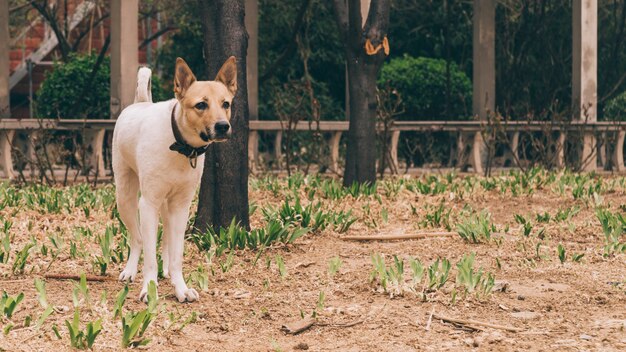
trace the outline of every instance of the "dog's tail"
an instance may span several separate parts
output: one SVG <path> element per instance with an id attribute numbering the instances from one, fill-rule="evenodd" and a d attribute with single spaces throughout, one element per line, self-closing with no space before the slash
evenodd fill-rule
<path id="1" fill-rule="evenodd" d="M 140 67 L 138 71 L 137 80 L 137 85 L 135 94 L 134 103 L 147 102 L 152 102 L 151 85 L 151 79 L 152 71 L 147 67 Z"/>

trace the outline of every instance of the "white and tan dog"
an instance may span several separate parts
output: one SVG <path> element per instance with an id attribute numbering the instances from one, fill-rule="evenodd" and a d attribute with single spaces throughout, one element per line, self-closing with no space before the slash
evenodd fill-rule
<path id="1" fill-rule="evenodd" d="M 184 60 L 178 58 L 176 62 L 174 85 L 175 99 L 152 104 L 150 89 L 150 70 L 146 68 L 139 69 L 137 91 L 134 104 L 124 109 L 117 120 L 113 135 L 112 162 L 116 187 L 117 206 L 121 219 L 130 233 L 130 254 L 125 268 L 119 276 L 120 281 L 135 280 L 142 247 L 144 252 L 143 285 L 139 298 L 147 302 L 147 289 L 150 281 L 157 282 L 157 232 L 160 213 L 163 225 L 163 247 L 162 254 L 164 275 L 170 277 L 177 299 L 181 302 L 198 300 L 199 296 L 196 290 L 187 287 L 182 272 L 185 233 L 191 203 L 201 178 L 204 162 L 204 153 L 210 143 L 224 141 L 231 136 L 230 120 L 232 100 L 237 90 L 237 74 L 235 58 L 231 56 L 223 65 L 214 81 L 198 81 Z"/>

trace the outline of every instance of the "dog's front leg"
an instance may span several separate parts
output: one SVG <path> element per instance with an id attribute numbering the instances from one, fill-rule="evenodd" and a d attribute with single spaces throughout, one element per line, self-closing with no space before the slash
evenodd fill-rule
<path id="1" fill-rule="evenodd" d="M 185 282 L 182 271 L 184 251 L 184 238 L 189 211 L 190 201 L 184 201 L 179 203 L 170 202 L 168 205 L 168 219 L 169 230 L 166 236 L 168 236 L 169 262 L 169 271 L 172 285 L 174 286 L 177 299 L 181 302 L 190 302 L 199 300 L 199 293 L 193 288 L 188 288 Z"/>
<path id="2" fill-rule="evenodd" d="M 144 260 L 143 269 L 143 286 L 140 294 L 139 299 L 147 303 L 148 284 L 153 281 L 157 284 L 158 267 L 156 255 L 157 243 L 158 213 L 158 206 L 143 196 L 139 201 L 140 222 L 143 247 Z"/>

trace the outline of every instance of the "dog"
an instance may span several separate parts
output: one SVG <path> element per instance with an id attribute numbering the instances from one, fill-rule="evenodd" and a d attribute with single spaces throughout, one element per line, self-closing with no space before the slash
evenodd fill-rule
<path id="1" fill-rule="evenodd" d="M 163 224 L 162 253 L 164 276 L 170 278 L 179 302 L 190 302 L 199 300 L 199 293 L 186 285 L 183 275 L 184 236 L 188 221 L 189 209 L 202 175 L 205 153 L 210 143 L 227 141 L 233 132 L 230 123 L 232 102 L 237 90 L 237 71 L 235 57 L 230 57 L 225 61 L 214 81 L 198 81 L 186 62 L 178 57 L 176 61 L 174 87 L 175 98 L 168 101 L 153 103 L 150 91 L 150 69 L 144 67 L 138 70 L 138 80 L 134 103 L 123 110 L 117 120 L 113 133 L 112 158 L 118 212 L 122 221 L 130 233 L 130 253 L 126 266 L 119 276 L 120 281 L 134 281 L 137 275 L 139 259 L 143 248 L 143 282 L 139 299 L 147 303 L 148 284 L 152 281 L 157 282 L 158 269 L 157 260 L 157 232 L 160 216 Z"/>

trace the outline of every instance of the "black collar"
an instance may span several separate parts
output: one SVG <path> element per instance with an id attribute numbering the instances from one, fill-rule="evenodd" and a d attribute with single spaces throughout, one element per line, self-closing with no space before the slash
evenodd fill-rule
<path id="1" fill-rule="evenodd" d="M 175 114 L 176 104 L 175 104 L 171 114 L 171 123 L 172 129 L 176 142 L 169 146 L 170 151 L 175 151 L 185 156 L 189 159 L 190 166 L 195 169 L 197 165 L 197 157 L 205 153 L 208 149 L 208 145 L 196 148 L 193 147 L 186 143 L 177 125 L 175 118 Z"/>

